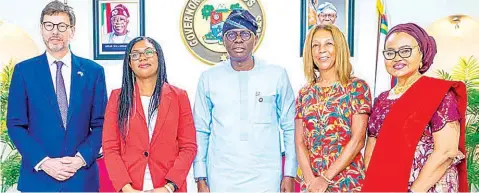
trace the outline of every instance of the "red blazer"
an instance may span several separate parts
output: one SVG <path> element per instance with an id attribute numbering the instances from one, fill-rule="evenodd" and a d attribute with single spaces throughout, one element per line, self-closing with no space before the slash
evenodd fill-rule
<path id="1" fill-rule="evenodd" d="M 165 83 L 162 89 L 161 99 L 154 131 L 150 144 L 145 117 L 137 85 L 135 88 L 134 112 L 129 121 L 129 130 L 125 141 L 121 139 L 118 124 L 118 101 L 120 89 L 113 90 L 106 109 L 103 132 L 103 149 L 105 161 L 109 176 L 116 191 L 120 191 L 120 189 L 130 182 L 134 189 L 142 190 L 145 170 L 148 163 L 154 187 L 157 188 L 164 186 L 167 180 L 174 182 L 178 187 L 178 192 L 186 192 L 186 178 L 196 154 L 197 150 L 195 129 L 189 100 L 186 92 L 169 84 Z"/>

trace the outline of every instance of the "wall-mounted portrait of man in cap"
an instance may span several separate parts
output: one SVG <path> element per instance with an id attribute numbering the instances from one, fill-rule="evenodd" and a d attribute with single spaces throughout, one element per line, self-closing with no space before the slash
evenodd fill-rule
<path id="1" fill-rule="evenodd" d="M 335 25 L 343 32 L 347 39 L 350 47 L 350 52 L 352 57 L 354 54 L 354 41 L 353 43 L 354 35 L 354 8 L 355 0 L 301 0 L 302 5 L 301 33 L 301 37 L 300 41 L 303 43 L 308 30 L 312 28 L 315 25 L 324 24 Z M 301 45 L 300 52 L 301 53 L 303 49 L 303 45 Z"/>
<path id="2" fill-rule="evenodd" d="M 95 0 L 94 7 L 94 26 L 95 50 L 94 59 L 122 59 L 127 44 L 135 37 L 144 35 L 144 11 L 143 4 L 144 0 Z"/>
<path id="3" fill-rule="evenodd" d="M 128 8 L 124 5 L 123 4 L 119 4 L 115 6 L 113 10 L 111 10 L 109 20 L 110 18 L 110 24 L 105 26 L 107 29 L 108 33 L 103 36 L 103 40 L 102 43 L 106 43 L 125 44 L 132 40 L 134 36 L 131 35 L 133 34 L 129 28 L 129 22 L 130 16 Z"/>

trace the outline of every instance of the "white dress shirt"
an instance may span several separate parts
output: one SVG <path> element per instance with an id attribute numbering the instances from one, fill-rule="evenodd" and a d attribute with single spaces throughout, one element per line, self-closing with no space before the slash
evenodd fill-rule
<path id="1" fill-rule="evenodd" d="M 46 52 L 47 59 L 49 66 L 55 93 L 56 91 L 56 79 L 57 65 L 54 63 L 57 61 L 61 61 L 65 64 L 62 67 L 62 76 L 63 76 L 66 93 L 68 104 L 70 104 L 70 94 L 71 82 L 72 64 L 71 59 L 72 61 L 72 56 L 70 50 L 63 58 L 59 59 L 57 59 L 48 52 Z M 38 163 L 34 168 L 37 171 L 41 170 L 40 166 L 50 157 L 46 157 Z M 84 162 L 85 163 L 84 159 L 78 151 L 76 155 L 80 157 Z"/>
<path id="2" fill-rule="evenodd" d="M 150 190 L 154 189 L 150 171 L 147 163 L 147 166 L 145 170 L 144 181 L 143 190 Z M 152 137 L 156 122 L 157 114 L 158 110 L 156 110 L 153 114 L 151 119 L 150 120 L 149 125 L 147 120 L 149 138 L 149 142 L 151 142 Z M 148 111 L 151 97 L 143 96 L 141 96 L 141 101 L 145 116 L 145 119 L 148 120 Z"/>

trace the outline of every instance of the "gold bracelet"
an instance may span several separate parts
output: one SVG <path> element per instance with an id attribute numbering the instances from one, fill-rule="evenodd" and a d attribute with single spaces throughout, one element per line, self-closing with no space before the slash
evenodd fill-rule
<path id="1" fill-rule="evenodd" d="M 324 179 L 325 179 L 326 182 L 331 185 L 332 184 L 334 184 L 334 180 L 333 182 L 332 180 L 327 178 L 324 174 L 324 173 L 325 172 L 321 173 L 321 177 Z"/>
<path id="2" fill-rule="evenodd" d="M 164 187 L 167 189 L 169 193 L 173 193 L 173 190 L 167 183 Z"/>

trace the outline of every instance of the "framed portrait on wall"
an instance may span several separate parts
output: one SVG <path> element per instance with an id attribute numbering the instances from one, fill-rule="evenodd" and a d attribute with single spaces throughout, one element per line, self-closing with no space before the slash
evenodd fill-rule
<path id="1" fill-rule="evenodd" d="M 94 48 L 94 60 L 122 60 L 128 43 L 134 38 L 138 36 L 145 36 L 145 25 L 144 0 L 93 0 L 93 34 L 94 40 L 93 44 Z"/>
<path id="2" fill-rule="evenodd" d="M 348 42 L 351 56 L 354 56 L 354 28 L 355 0 L 301 0 L 301 15 L 300 44 L 300 56 L 302 57 L 305 38 L 310 28 L 317 24 L 333 24 L 337 26 L 343 33 Z"/>

